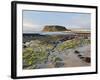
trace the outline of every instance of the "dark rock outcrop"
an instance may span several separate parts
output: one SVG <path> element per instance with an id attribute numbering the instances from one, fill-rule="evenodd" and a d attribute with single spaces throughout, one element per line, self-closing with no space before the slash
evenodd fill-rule
<path id="1" fill-rule="evenodd" d="M 89 57 L 84 57 L 83 60 L 84 61 L 88 63 L 92 62 L 91 61 L 91 58 Z"/>

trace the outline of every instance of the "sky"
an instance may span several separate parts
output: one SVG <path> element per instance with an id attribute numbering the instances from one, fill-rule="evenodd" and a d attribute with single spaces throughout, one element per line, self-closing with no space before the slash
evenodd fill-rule
<path id="1" fill-rule="evenodd" d="M 71 13 L 67 12 L 53 12 L 47 11 L 49 12 L 45 11 L 28 11 L 24 10 L 23 13 L 23 32 L 26 33 L 38 32 L 42 30 L 43 29 L 45 25 L 58 25 L 66 27 L 68 29 L 73 29 L 77 28 L 84 29 L 90 29 L 91 23 L 91 14 L 87 13 L 73 13 L 69 12 Z"/>

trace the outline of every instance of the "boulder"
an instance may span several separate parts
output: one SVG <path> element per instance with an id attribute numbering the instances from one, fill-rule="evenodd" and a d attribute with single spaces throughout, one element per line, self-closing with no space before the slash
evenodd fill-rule
<path id="1" fill-rule="evenodd" d="M 91 61 L 91 58 L 89 57 L 84 57 L 83 60 L 84 61 L 88 63 L 92 62 Z"/>

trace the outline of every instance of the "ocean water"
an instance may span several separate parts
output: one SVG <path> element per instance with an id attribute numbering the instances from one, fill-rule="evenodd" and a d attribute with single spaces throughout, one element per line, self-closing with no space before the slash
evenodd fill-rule
<path id="1" fill-rule="evenodd" d="M 25 34 L 34 34 L 47 35 L 74 35 L 76 33 L 70 32 L 35 32 L 31 33 L 22 33 Z"/>

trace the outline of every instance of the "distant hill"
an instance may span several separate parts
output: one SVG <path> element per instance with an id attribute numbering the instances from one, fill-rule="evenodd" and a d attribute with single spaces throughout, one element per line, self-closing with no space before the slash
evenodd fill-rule
<path id="1" fill-rule="evenodd" d="M 62 31 L 70 31 L 70 30 L 65 28 L 64 26 L 54 25 L 46 25 L 43 29 L 42 31 L 45 32 L 49 32 Z"/>

